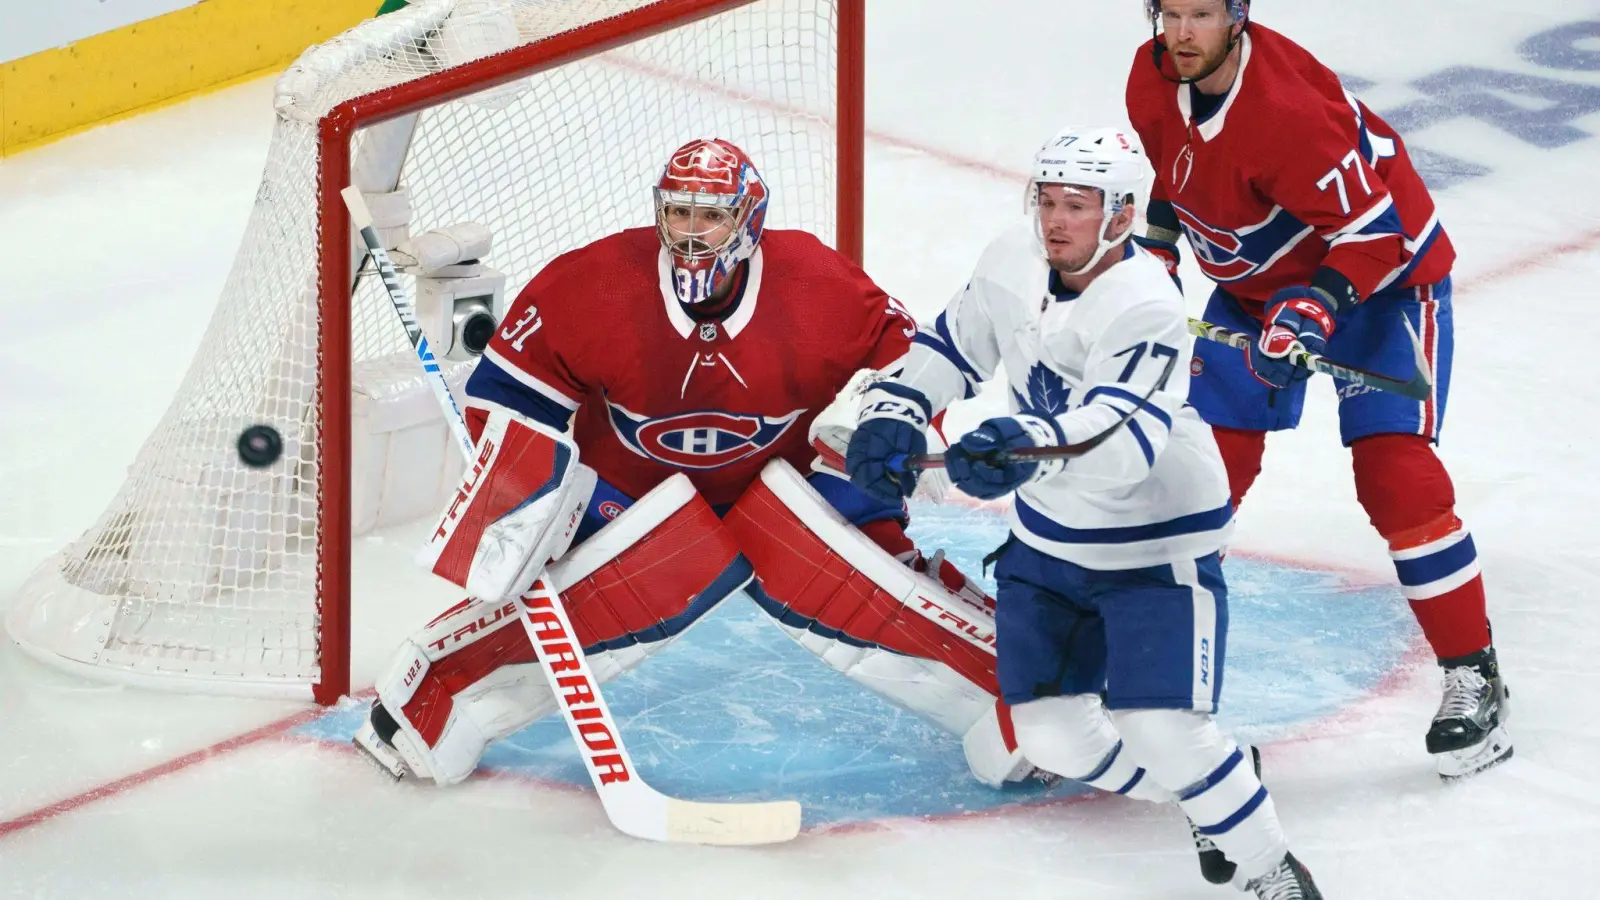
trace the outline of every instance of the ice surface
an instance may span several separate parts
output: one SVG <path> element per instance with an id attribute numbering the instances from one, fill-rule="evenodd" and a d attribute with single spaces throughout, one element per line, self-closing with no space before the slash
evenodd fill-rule
<path id="1" fill-rule="evenodd" d="M 1420 740 L 1438 691 L 1379 541 L 1356 502 L 1327 384 L 1315 385 L 1301 430 L 1272 438 L 1264 472 L 1244 510 L 1228 571 L 1235 600 L 1223 718 L 1245 735 L 1266 740 L 1267 779 L 1293 843 L 1331 898 L 1570 898 L 1600 893 L 1600 611 L 1596 605 L 1596 384 L 1584 346 L 1600 247 L 1595 133 L 1600 132 L 1600 9 L 1594 2 L 1257 3 L 1258 18 L 1311 46 L 1397 124 L 1437 185 L 1442 219 L 1458 247 L 1456 367 L 1443 453 L 1479 549 L 1504 668 L 1514 692 L 1515 760 L 1483 777 L 1446 789 L 1434 777 Z M 661 786 L 692 796 L 799 796 L 808 803 L 807 833 L 788 846 L 731 851 L 640 843 L 609 829 L 553 722 L 539 725 L 497 749 L 487 775 L 451 791 L 387 783 L 335 740 L 350 722 L 287 704 L 162 695 L 89 684 L 44 670 L 0 644 L 0 897 L 657 897 L 1176 898 L 1232 895 L 1200 883 L 1178 814 L 1125 801 L 981 790 L 963 781 L 955 742 L 825 671 L 736 598 L 682 643 L 609 691 L 639 761 Z M 0 375 L 10 386 L 0 427 L 0 609 L 32 566 L 98 515 L 183 373 L 226 273 L 249 209 L 271 125 L 268 82 L 252 83 L 0 162 L 0 323 L 8 340 Z M 868 270 L 922 316 L 962 284 L 981 245 L 1018 213 L 1024 160 L 1064 122 L 1120 122 L 1123 77 L 1145 29 L 1135 4 L 1021 0 L 984 7 L 874 0 L 869 20 Z M 367 684 L 399 638 L 452 600 L 452 592 L 404 574 L 417 529 L 398 529 L 357 545 L 356 683 Z M 917 509 L 918 526 L 970 566 L 997 538 L 992 517 L 955 507 Z M 992 391 L 953 415 L 955 427 L 983 416 L 1000 397 Z M 1197 312 L 1204 279 L 1184 273 Z"/>

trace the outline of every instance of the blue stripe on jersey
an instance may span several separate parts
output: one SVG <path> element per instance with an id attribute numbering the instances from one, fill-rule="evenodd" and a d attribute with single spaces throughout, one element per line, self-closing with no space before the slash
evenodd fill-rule
<path id="1" fill-rule="evenodd" d="M 468 396 L 504 406 L 559 431 L 566 431 L 572 416 L 571 410 L 518 381 L 484 356 L 479 360 L 464 389 Z"/>
<path id="2" fill-rule="evenodd" d="M 1149 466 L 1153 467 L 1155 460 L 1155 452 L 1150 442 L 1138 422 L 1131 419 L 1126 424 L 1127 428 L 1137 441 Z"/>
<path id="3" fill-rule="evenodd" d="M 1442 550 L 1419 558 L 1393 561 L 1402 586 L 1413 587 L 1426 585 L 1456 573 L 1476 560 L 1475 546 L 1470 534 L 1462 540 Z"/>
<path id="4" fill-rule="evenodd" d="M 1423 240 L 1422 244 L 1398 276 L 1391 282 L 1390 286 L 1404 285 L 1410 278 L 1415 270 L 1423 261 L 1433 247 L 1438 237 L 1443 231 L 1442 227 L 1435 223 L 1434 227 Z"/>
<path id="5" fill-rule="evenodd" d="M 1031 532 L 1044 539 L 1068 544 L 1109 544 L 1141 542 L 1220 529 L 1231 519 L 1232 507 L 1230 502 L 1212 510 L 1191 514 L 1173 519 L 1144 525 L 1100 528 L 1075 528 L 1056 522 L 1018 497 L 1014 507 L 1020 523 Z"/>
<path id="6" fill-rule="evenodd" d="M 1352 234 L 1364 235 L 1391 234 L 1407 237 L 1397 206 L 1391 200 L 1388 208 L 1381 214 L 1358 230 L 1353 232 L 1340 232 L 1340 237 Z"/>
<path id="7" fill-rule="evenodd" d="M 939 338 L 944 342 L 953 355 L 952 360 L 971 381 L 978 382 L 983 381 L 975 367 L 966 358 L 949 330 L 946 312 L 941 312 L 936 319 L 934 325 Z"/>
<path id="8" fill-rule="evenodd" d="M 1139 411 L 1147 413 L 1160 422 L 1170 430 L 1172 423 L 1170 416 L 1163 410 L 1146 401 L 1139 395 L 1118 387 L 1106 385 L 1101 385 L 1092 389 L 1085 395 L 1083 403 L 1087 404 L 1100 395 L 1129 400 Z"/>
<path id="9" fill-rule="evenodd" d="M 962 356 L 938 337 L 919 330 L 913 339 L 913 343 L 928 347 L 953 364 L 963 376 L 965 393 L 964 399 L 969 399 L 975 396 L 976 392 L 973 385 L 975 379 Z"/>

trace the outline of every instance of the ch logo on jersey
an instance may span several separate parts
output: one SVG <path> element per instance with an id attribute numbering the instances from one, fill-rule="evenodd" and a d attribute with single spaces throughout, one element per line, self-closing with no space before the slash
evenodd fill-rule
<path id="1" fill-rule="evenodd" d="M 796 410 L 782 417 L 771 417 L 714 410 L 702 410 L 658 418 L 640 416 L 608 400 L 609 416 L 615 432 L 621 441 L 637 454 L 674 467 L 692 469 L 714 469 L 742 460 L 771 446 L 783 436 L 805 410 Z"/>
<path id="2" fill-rule="evenodd" d="M 1031 369 L 1026 381 L 1028 393 L 1025 397 L 1013 387 L 1013 393 L 1019 412 L 1046 418 L 1058 416 L 1068 411 L 1071 391 L 1062 377 L 1043 363 L 1036 362 Z"/>
<path id="3" fill-rule="evenodd" d="M 1235 282 L 1267 270 L 1314 230 L 1280 207 L 1275 207 L 1262 222 L 1234 231 L 1210 225 L 1189 209 L 1175 203 L 1174 207 L 1200 266 L 1208 277 L 1219 283 Z"/>

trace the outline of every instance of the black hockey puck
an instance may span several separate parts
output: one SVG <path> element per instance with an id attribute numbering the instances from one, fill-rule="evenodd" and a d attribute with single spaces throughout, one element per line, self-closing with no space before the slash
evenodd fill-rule
<path id="1" fill-rule="evenodd" d="M 240 433 L 237 443 L 237 449 L 240 459 L 248 466 L 255 468 L 263 468 L 271 465 L 279 459 L 283 450 L 283 441 L 278 431 L 269 425 L 259 424 L 248 427 Z"/>

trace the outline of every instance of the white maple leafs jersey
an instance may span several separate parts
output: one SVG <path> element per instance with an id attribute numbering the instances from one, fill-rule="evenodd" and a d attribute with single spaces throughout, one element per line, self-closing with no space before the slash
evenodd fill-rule
<path id="1" fill-rule="evenodd" d="M 1192 347 L 1184 301 L 1161 262 L 1129 242 L 1122 260 L 1094 280 L 1082 295 L 1073 295 L 1053 276 L 1038 245 L 1031 219 L 999 236 L 984 252 L 969 283 L 953 298 L 931 327 L 921 328 L 899 381 L 928 395 L 935 412 L 974 392 L 975 384 L 992 378 L 1002 363 L 1009 377 L 1011 411 L 1056 420 L 1070 443 L 1082 442 L 1115 424 L 1160 379 L 1169 360 L 1177 359 L 1166 382 L 1113 437 L 1083 456 L 1070 460 L 1058 474 L 1025 484 L 1016 492 L 1010 516 L 1014 536 L 1040 551 L 1087 568 L 1104 570 L 1138 568 L 1195 559 L 1223 548 L 1231 529 L 1231 507 L 1224 465 L 1209 428 L 1187 403 Z"/>

